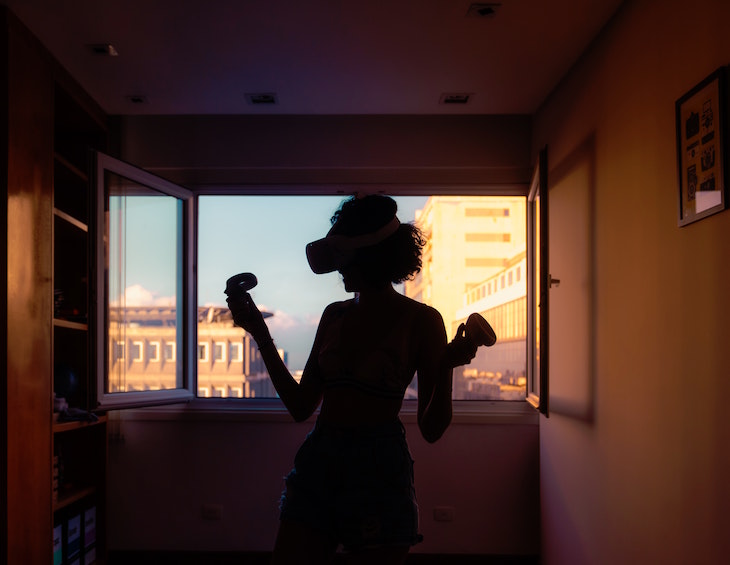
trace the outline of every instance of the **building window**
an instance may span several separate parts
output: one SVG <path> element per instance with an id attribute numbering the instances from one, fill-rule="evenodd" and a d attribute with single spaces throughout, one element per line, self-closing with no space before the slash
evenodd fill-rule
<path id="1" fill-rule="evenodd" d="M 167 341 L 164 345 L 164 358 L 166 362 L 174 362 L 176 357 L 176 343 Z"/>
<path id="2" fill-rule="evenodd" d="M 130 349 L 130 355 L 131 361 L 140 363 L 144 360 L 143 353 L 143 345 L 144 345 L 142 341 L 132 341 Z"/>
<path id="3" fill-rule="evenodd" d="M 483 233 L 465 233 L 465 242 L 472 243 L 509 243 L 511 240 L 511 233 L 506 233 L 487 232 Z"/>
<path id="4" fill-rule="evenodd" d="M 160 362 L 160 342 L 149 342 L 147 350 L 148 362 Z"/>
<path id="5" fill-rule="evenodd" d="M 111 355 L 112 359 L 112 363 L 115 363 L 119 361 L 124 361 L 125 357 L 125 343 L 122 341 L 113 341 L 112 344 L 112 353 Z"/>
<path id="6" fill-rule="evenodd" d="M 226 344 L 223 342 L 214 342 L 213 347 L 213 360 L 216 362 L 226 362 Z"/>
<path id="7" fill-rule="evenodd" d="M 242 343 L 237 342 L 229 343 L 229 356 L 230 362 L 234 362 L 238 363 L 242 362 L 243 358 L 243 347 Z"/>
<path id="8" fill-rule="evenodd" d="M 202 343 L 198 343 L 198 361 L 205 362 L 209 361 L 209 345 L 206 341 Z"/>
<path id="9" fill-rule="evenodd" d="M 464 217 L 510 217 L 510 208 L 483 208 L 469 207 L 464 210 Z"/>

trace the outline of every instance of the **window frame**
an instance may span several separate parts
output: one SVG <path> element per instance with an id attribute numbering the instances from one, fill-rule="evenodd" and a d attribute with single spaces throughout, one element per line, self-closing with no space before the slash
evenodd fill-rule
<path id="1" fill-rule="evenodd" d="M 159 405 L 170 403 L 187 402 L 195 397 L 196 376 L 190 371 L 194 364 L 196 332 L 195 325 L 195 297 L 197 291 L 193 274 L 195 265 L 194 219 L 196 215 L 196 201 L 193 192 L 133 165 L 100 152 L 94 152 L 95 163 L 96 206 L 95 221 L 96 235 L 95 264 L 95 286 L 98 303 L 95 319 L 97 377 L 96 382 L 96 398 L 99 411 Z M 107 171 L 166 195 L 177 198 L 182 204 L 182 217 L 177 229 L 177 237 L 181 239 L 182 249 L 182 304 L 175 306 L 181 309 L 181 336 L 176 344 L 182 344 L 184 353 L 182 359 L 174 347 L 175 362 L 181 362 L 182 387 L 173 389 L 115 392 L 107 392 L 107 377 L 109 373 L 108 344 L 108 278 L 106 270 L 106 206 L 108 196 L 105 179 Z M 125 350 L 125 362 L 130 358 Z"/>
<path id="2" fill-rule="evenodd" d="M 496 197 L 517 196 L 528 198 L 529 184 L 493 187 L 484 185 L 470 186 L 455 184 L 448 187 L 438 186 L 403 186 L 399 185 L 377 186 L 339 186 L 335 192 L 329 191 L 326 186 L 279 185 L 275 187 L 251 185 L 228 187 L 223 190 L 217 187 L 199 187 L 195 189 L 196 202 L 200 196 L 337 196 L 343 199 L 353 194 L 365 195 L 371 193 L 387 194 L 391 196 L 424 196 L 437 195 L 492 196 Z M 524 401 L 496 400 L 452 400 L 454 420 L 463 423 L 536 423 L 537 412 L 532 407 L 526 390 Z M 273 419 L 286 418 L 288 414 L 279 398 L 222 398 L 211 396 L 205 397 L 198 394 L 185 409 L 203 414 L 241 412 L 252 416 L 257 419 L 269 417 Z M 415 421 L 417 410 L 417 399 L 404 399 L 400 414 L 404 422 Z M 197 240 L 197 215 L 193 220 Z M 194 379 L 197 385 L 197 372 Z"/>
<path id="3" fill-rule="evenodd" d="M 99 153 L 97 157 L 97 177 L 103 178 L 103 168 L 137 181 L 141 178 L 147 180 L 141 184 L 161 186 L 184 199 L 184 282 L 183 389 L 156 391 L 138 391 L 125 394 L 127 401 L 113 404 L 108 402 L 100 403 L 101 409 L 128 408 L 158 406 L 160 417 L 180 417 L 180 409 L 194 418 L 209 418 L 215 413 L 227 418 L 236 412 L 242 418 L 285 420 L 289 418 L 279 398 L 217 398 L 212 396 L 202 397 L 198 388 L 197 329 L 197 280 L 195 276 L 197 269 L 198 197 L 203 196 L 334 196 L 344 198 L 352 194 L 383 193 L 394 196 L 460 195 L 471 196 L 521 196 L 527 198 L 530 185 L 525 184 L 507 185 L 465 185 L 455 184 L 446 186 L 418 185 L 337 185 L 245 185 L 233 187 L 200 186 L 192 190 L 180 187 L 134 166 Z M 536 412 L 531 408 L 527 393 L 524 402 L 504 400 L 453 400 L 454 423 L 536 423 Z M 404 422 L 416 422 L 417 400 L 404 398 L 401 416 Z M 167 348 L 171 343 L 174 359 L 180 359 L 177 343 L 164 341 L 161 345 L 160 360 L 167 363 Z M 103 352 L 98 361 L 99 372 L 97 396 L 103 389 L 105 364 Z M 99 351 L 105 351 L 105 321 L 99 315 Z M 103 245 L 97 245 L 97 262 L 99 266 L 99 278 L 103 280 Z M 184 406 L 163 406 L 183 402 Z M 245 348 L 241 345 L 241 354 L 245 357 Z M 103 218 L 97 218 L 101 227 Z"/>
<path id="4" fill-rule="evenodd" d="M 528 342 L 527 402 L 541 414 L 548 416 L 549 384 L 549 288 L 550 284 L 548 246 L 549 227 L 548 222 L 548 197 L 547 146 L 539 152 L 537 163 L 533 175 L 527 201 L 527 241 L 528 261 L 527 265 L 528 289 Z"/>

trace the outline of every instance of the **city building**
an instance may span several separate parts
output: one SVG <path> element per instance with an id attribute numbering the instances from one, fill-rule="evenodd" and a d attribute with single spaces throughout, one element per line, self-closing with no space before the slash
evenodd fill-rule
<path id="1" fill-rule="evenodd" d="M 415 279 L 404 283 L 404 294 L 432 306 L 441 312 L 449 338 L 455 337 L 459 326 L 471 312 L 479 312 L 493 325 L 499 340 L 491 349 L 480 348 L 472 364 L 454 369 L 453 399 L 508 400 L 523 400 L 525 396 L 526 352 L 526 199 L 522 197 L 432 196 L 416 215 L 416 224 L 422 229 L 427 241 L 423 251 L 422 269 Z"/>
<path id="2" fill-rule="evenodd" d="M 110 307 L 109 380 L 109 392 L 126 392 L 175 388 L 180 386 L 176 369 L 177 344 L 174 321 L 177 314 L 175 308 L 143 307 Z M 197 344 L 198 382 L 197 395 L 202 397 L 264 398 L 277 396 L 255 342 L 248 333 L 234 325 L 230 312 L 226 307 L 198 307 L 198 337 Z M 280 348 L 279 353 L 286 364 L 287 354 Z M 265 318 L 272 316 L 270 312 L 263 312 Z"/>

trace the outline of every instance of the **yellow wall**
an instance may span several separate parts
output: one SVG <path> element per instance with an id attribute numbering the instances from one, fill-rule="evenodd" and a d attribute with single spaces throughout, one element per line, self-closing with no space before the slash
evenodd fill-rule
<path id="1" fill-rule="evenodd" d="M 730 210 L 682 228 L 677 226 L 677 175 L 674 110 L 675 101 L 718 67 L 730 63 L 730 1 L 630 0 L 538 112 L 535 122 L 533 151 L 548 144 L 551 181 L 551 236 L 560 242 L 577 235 L 577 241 L 559 246 L 551 242 L 551 264 L 562 284 L 551 291 L 551 338 L 556 348 L 550 360 L 553 414 L 540 422 L 543 564 L 682 563 L 719 563 L 726 559 L 726 536 L 730 523 L 730 430 L 724 414 L 724 402 L 730 395 L 726 317 L 730 314 Z M 571 338 L 572 346 L 575 356 L 563 355 Z"/>

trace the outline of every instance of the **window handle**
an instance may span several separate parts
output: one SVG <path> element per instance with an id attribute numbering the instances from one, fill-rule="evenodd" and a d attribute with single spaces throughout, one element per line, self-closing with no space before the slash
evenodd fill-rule
<path id="1" fill-rule="evenodd" d="M 549 273 L 548 278 L 548 287 L 551 288 L 554 286 L 558 287 L 560 284 L 560 279 L 554 278 Z"/>

